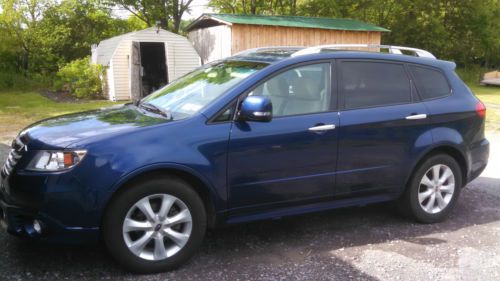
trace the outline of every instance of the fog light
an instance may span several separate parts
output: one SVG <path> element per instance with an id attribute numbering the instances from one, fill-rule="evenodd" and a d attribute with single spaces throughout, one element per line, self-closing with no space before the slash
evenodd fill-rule
<path id="1" fill-rule="evenodd" d="M 24 229 L 25 233 L 31 237 L 37 237 L 41 235 L 45 232 L 45 225 L 39 220 L 36 219 L 32 221 L 27 221 L 25 225 L 24 224 Z"/>
<path id="2" fill-rule="evenodd" d="M 8 225 L 7 227 L 7 216 L 5 212 L 0 208 L 0 227 L 6 229 L 7 229 Z"/>
<path id="3" fill-rule="evenodd" d="M 42 226 L 40 221 L 36 220 L 34 220 L 33 223 L 33 229 L 36 233 L 41 234 L 42 232 Z"/>

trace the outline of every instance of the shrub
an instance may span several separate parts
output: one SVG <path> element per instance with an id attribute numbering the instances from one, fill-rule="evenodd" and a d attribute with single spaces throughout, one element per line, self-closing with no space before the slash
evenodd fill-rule
<path id="1" fill-rule="evenodd" d="M 54 85 L 57 91 L 68 91 L 77 98 L 89 99 L 92 98 L 98 98 L 102 96 L 102 83 L 100 77 L 103 73 L 103 67 L 100 65 L 91 64 L 89 58 L 78 59 L 66 64 L 59 69 Z"/>
<path id="2" fill-rule="evenodd" d="M 490 71 L 492 71 L 478 65 L 471 65 L 469 66 L 455 69 L 457 73 L 463 81 L 469 84 L 471 84 L 478 85 L 480 80 L 481 81 L 483 76 L 486 72 Z"/>

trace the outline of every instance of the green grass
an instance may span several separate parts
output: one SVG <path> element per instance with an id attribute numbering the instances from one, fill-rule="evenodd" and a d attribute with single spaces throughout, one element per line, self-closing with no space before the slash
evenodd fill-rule
<path id="1" fill-rule="evenodd" d="M 42 96 L 39 93 L 31 91 L 27 92 L 17 91 L 0 91 L 0 142 L 6 143 L 21 129 L 36 121 L 47 118 L 59 115 L 88 110 L 110 106 L 116 104 L 109 101 L 89 101 L 78 103 L 58 103 Z"/>
<path id="2" fill-rule="evenodd" d="M 469 85 L 469 86 L 474 93 L 479 99 L 485 103 L 490 104 L 496 104 L 500 106 L 500 86 L 489 86 Z"/>

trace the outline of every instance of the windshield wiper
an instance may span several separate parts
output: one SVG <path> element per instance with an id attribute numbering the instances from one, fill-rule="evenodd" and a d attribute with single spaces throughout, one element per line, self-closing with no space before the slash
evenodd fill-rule
<path id="1" fill-rule="evenodd" d="M 143 103 L 139 103 L 138 106 L 152 112 L 159 114 L 163 116 L 169 120 L 173 120 L 173 117 L 170 111 L 165 110 L 160 107 L 155 105 L 151 103 L 145 102 L 141 102 Z"/>

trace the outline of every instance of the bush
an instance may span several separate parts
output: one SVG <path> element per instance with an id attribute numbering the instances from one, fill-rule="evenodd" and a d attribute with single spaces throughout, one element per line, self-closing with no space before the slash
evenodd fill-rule
<path id="1" fill-rule="evenodd" d="M 490 71 L 492 71 L 478 65 L 470 65 L 470 66 L 458 68 L 455 70 L 462 80 L 468 84 L 478 85 L 481 80 L 482 80 L 483 76 L 486 72 Z"/>
<path id="2" fill-rule="evenodd" d="M 103 67 L 100 65 L 91 64 L 89 58 L 85 58 L 81 59 L 78 59 L 66 64 L 59 69 L 54 85 L 57 91 L 67 91 L 75 97 L 86 99 L 102 97 L 102 83 L 100 78 L 103 73 Z"/>

